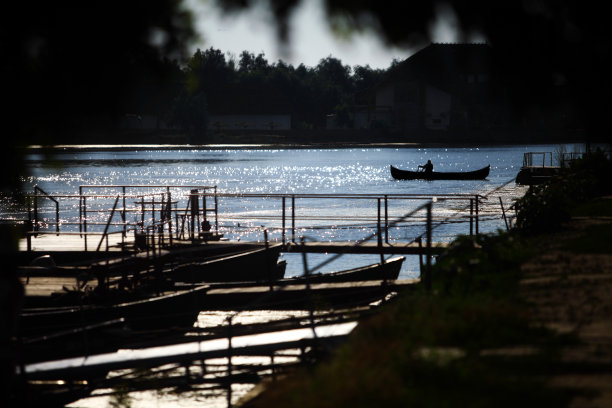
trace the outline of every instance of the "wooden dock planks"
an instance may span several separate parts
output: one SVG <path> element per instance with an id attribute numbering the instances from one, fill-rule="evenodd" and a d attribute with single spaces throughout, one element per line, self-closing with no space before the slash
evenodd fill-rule
<path id="1" fill-rule="evenodd" d="M 66 376 L 77 379 L 80 374 L 86 377 L 105 376 L 108 371 L 138 367 L 153 367 L 171 363 L 189 363 L 196 360 L 227 356 L 230 349 L 230 344 L 227 338 L 214 339 L 167 346 L 155 347 L 133 350 L 121 350 L 117 352 L 45 362 L 29 364 L 24 367 L 24 372 L 30 380 L 38 379 L 62 378 Z M 347 336 L 357 325 L 357 321 L 343 323 L 318 326 L 314 328 L 303 328 L 235 337 L 231 339 L 231 355 L 254 355 L 267 354 L 274 350 L 302 347 L 306 341 L 317 341 Z"/>

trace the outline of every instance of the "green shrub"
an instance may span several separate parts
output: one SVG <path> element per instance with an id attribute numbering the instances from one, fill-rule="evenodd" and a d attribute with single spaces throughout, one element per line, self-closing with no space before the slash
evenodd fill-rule
<path id="1" fill-rule="evenodd" d="M 575 161 L 566 169 L 562 169 L 560 173 L 544 185 L 532 186 L 522 198 L 517 201 L 517 227 L 524 233 L 537 233 L 553 231 L 558 228 L 571 217 L 572 210 L 584 201 L 612 192 L 612 162 L 603 151 L 599 150 Z"/>

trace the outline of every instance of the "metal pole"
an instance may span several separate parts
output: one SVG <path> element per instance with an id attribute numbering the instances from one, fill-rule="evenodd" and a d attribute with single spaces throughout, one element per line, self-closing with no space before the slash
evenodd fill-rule
<path id="1" fill-rule="evenodd" d="M 145 209 L 144 196 L 142 196 L 141 199 L 141 231 L 144 232 L 145 220 Z"/>
<path id="2" fill-rule="evenodd" d="M 292 195 L 292 237 L 292 243 L 295 243 L 295 197 L 296 196 Z"/>
<path id="3" fill-rule="evenodd" d="M 215 216 L 215 231 L 217 235 L 219 231 L 218 226 L 218 201 L 217 192 L 217 188 L 215 185 L 214 190 L 214 196 Z"/>
<path id="4" fill-rule="evenodd" d="M 477 236 L 479 233 L 479 197 L 477 194 L 475 197 L 475 232 Z"/>
<path id="5" fill-rule="evenodd" d="M 38 213 L 38 193 L 35 188 L 34 197 L 34 231 L 38 231 L 39 230 Z"/>
<path id="6" fill-rule="evenodd" d="M 197 215 L 199 211 L 198 210 L 198 202 L 197 195 L 198 189 L 194 189 L 190 191 L 191 216 L 191 223 L 190 221 L 191 229 L 191 237 L 192 241 L 195 237 L 195 224 Z"/>
<path id="7" fill-rule="evenodd" d="M 470 236 L 474 235 L 473 234 L 473 215 L 474 207 L 473 200 L 474 199 L 470 198 L 470 215 L 469 220 Z"/>
<path id="8" fill-rule="evenodd" d="M 284 195 L 282 198 L 282 244 L 285 245 L 286 237 L 285 224 L 286 226 L 286 209 L 285 211 L 286 198 Z"/>
<path id="9" fill-rule="evenodd" d="M 432 235 L 432 204 L 431 202 L 427 204 L 427 235 L 426 258 L 426 262 L 425 285 L 427 291 L 431 291 L 431 257 Z"/>
<path id="10" fill-rule="evenodd" d="M 79 228 L 80 238 L 82 235 L 82 222 L 83 218 L 82 213 L 82 186 L 79 186 Z"/>
<path id="11" fill-rule="evenodd" d="M 228 378 L 227 393 L 227 402 L 228 408 L 231 408 L 232 404 L 231 402 L 232 396 L 232 383 L 231 381 L 232 371 L 232 318 L 230 315 L 227 320 L 228 320 L 228 359 L 227 374 Z"/>
<path id="12" fill-rule="evenodd" d="M 377 243 L 379 251 L 382 251 L 382 240 L 381 219 L 381 199 L 377 197 Z"/>
<path id="13" fill-rule="evenodd" d="M 384 196 L 385 200 L 385 243 L 389 244 L 388 217 L 388 196 L 386 195 Z"/>
<path id="14" fill-rule="evenodd" d="M 169 187 L 167 190 L 167 209 L 166 211 L 168 219 L 169 244 L 172 248 L 173 243 L 173 239 L 172 234 L 173 233 L 172 214 L 171 193 Z"/>
<path id="15" fill-rule="evenodd" d="M 122 192 L 123 196 L 122 203 L 123 207 L 122 212 L 123 232 L 123 237 L 127 237 L 127 232 L 126 213 L 126 198 L 125 200 L 126 189 L 124 185 L 122 188 Z"/>
<path id="16" fill-rule="evenodd" d="M 508 222 L 506 216 L 505 210 L 503 204 L 502 197 L 499 197 L 500 204 L 504 221 L 505 223 L 506 229 L 509 230 L 509 227 Z"/>
<path id="17" fill-rule="evenodd" d="M 423 278 L 424 271 L 423 254 L 422 237 L 417 237 L 416 240 L 419 246 L 419 264 L 420 270 L 419 268 L 421 280 Z"/>
<path id="18" fill-rule="evenodd" d="M 86 252 L 87 250 L 87 218 L 86 201 L 86 197 L 84 196 L 82 197 L 83 207 L 83 224 L 84 242 L 84 246 Z"/>

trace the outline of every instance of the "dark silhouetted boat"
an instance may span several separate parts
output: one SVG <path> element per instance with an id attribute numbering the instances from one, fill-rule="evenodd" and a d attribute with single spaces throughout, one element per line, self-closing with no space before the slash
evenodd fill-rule
<path id="1" fill-rule="evenodd" d="M 324 273 L 317 273 L 306 276 L 301 276 L 283 279 L 278 282 L 280 284 L 303 283 L 303 282 L 316 283 L 345 282 L 351 282 L 377 280 L 394 280 L 398 278 L 405 257 L 396 257 L 386 260 L 384 263 L 378 263 L 346 270 Z"/>
<path id="2" fill-rule="evenodd" d="M 267 248 L 262 248 L 230 254 L 226 254 L 222 256 L 187 262 L 168 268 L 163 273 L 164 277 L 175 282 L 194 283 L 229 282 L 267 282 L 284 278 L 285 268 L 285 261 L 278 261 L 282 245 L 272 245 Z"/>
<path id="3" fill-rule="evenodd" d="M 399 169 L 391 165 L 390 168 L 392 177 L 397 180 L 415 180 L 419 179 L 426 180 L 480 180 L 484 179 L 489 175 L 490 169 L 490 165 L 477 170 L 464 172 L 438 172 L 412 171 Z"/>

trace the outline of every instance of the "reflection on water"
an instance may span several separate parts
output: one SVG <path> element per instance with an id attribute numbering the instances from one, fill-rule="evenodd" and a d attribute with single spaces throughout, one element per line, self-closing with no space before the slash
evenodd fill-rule
<path id="1" fill-rule="evenodd" d="M 153 391 L 135 392 L 129 393 L 132 408 L 148 408 L 153 406 L 161 408 L 173 408 L 191 406 L 204 406 L 208 408 L 227 408 L 227 391 L 223 389 L 212 389 L 210 385 L 203 384 L 192 388 L 179 390 L 168 388 Z M 308 312 L 299 310 L 293 311 L 244 311 L 239 313 L 226 311 L 205 311 L 201 312 L 194 326 L 198 328 L 202 334 L 206 335 L 206 330 L 228 325 L 228 317 L 232 316 L 232 324 L 239 325 L 245 325 L 275 321 L 291 318 L 301 318 L 307 316 Z M 68 407 L 93 408 L 108 408 L 115 399 L 111 394 L 121 390 L 119 386 L 115 389 L 101 389 L 94 392 L 93 396 L 72 403 Z M 205 360 L 206 370 L 202 371 L 202 365 L 195 365 L 189 368 L 193 375 L 203 374 L 207 378 L 213 378 L 217 374 L 224 375 L 227 365 L 227 358 L 217 358 Z M 173 369 L 167 365 L 147 372 L 148 377 L 166 378 L 185 374 L 184 368 Z M 235 357 L 231 359 L 233 365 L 259 365 L 270 364 L 270 358 L 254 357 Z M 235 404 L 253 388 L 253 384 L 232 384 L 232 404 Z M 274 363 L 283 364 L 297 362 L 298 350 L 287 350 L 274 357 Z M 127 374 L 125 370 L 108 373 L 108 378 Z"/>

